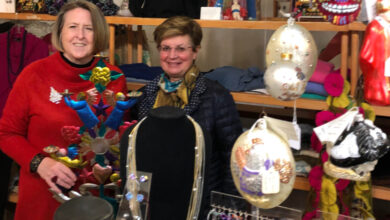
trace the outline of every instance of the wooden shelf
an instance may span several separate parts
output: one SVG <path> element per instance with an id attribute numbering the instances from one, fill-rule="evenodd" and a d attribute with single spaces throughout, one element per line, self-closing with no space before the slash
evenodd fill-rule
<path id="1" fill-rule="evenodd" d="M 294 108 L 294 101 L 282 101 L 274 98 L 270 96 L 256 93 L 246 92 L 231 92 L 233 98 L 237 104 L 258 105 L 263 105 L 273 107 L 277 107 L 281 108 L 285 107 L 289 107 Z M 317 111 L 327 110 L 328 106 L 326 102 L 318 100 L 301 98 L 296 100 L 296 107 L 300 109 L 314 110 Z M 381 116 L 390 117 L 390 106 L 372 106 L 377 116 Z M 127 86 L 129 90 L 138 90 L 146 84 L 140 83 L 127 82 Z"/>
<path id="2" fill-rule="evenodd" d="M 198 20 L 199 24 L 204 28 L 243 29 L 253 29 L 270 30 L 274 30 L 283 25 L 286 24 L 286 21 L 280 20 L 249 21 L 221 20 Z M 328 22 L 296 22 L 303 26 L 307 29 L 311 31 L 340 31 L 344 32 L 351 31 L 364 31 L 366 27 L 363 23 L 359 22 L 354 22 L 347 25 L 334 25 Z M 107 16 L 106 15 L 106 19 L 109 24 L 115 24 L 134 25 L 157 26 L 165 20 L 164 18 L 153 18 L 131 17 Z M 25 20 L 48 21 L 54 21 L 57 17 L 46 14 L 22 13 L 0 13 L 0 18 L 4 19 L 17 20 Z"/>
<path id="3" fill-rule="evenodd" d="M 282 107 L 289 107 L 294 108 L 294 101 L 283 101 L 279 100 L 267 95 L 258 94 L 254 93 L 246 92 L 231 92 L 232 95 L 236 103 L 240 104 L 263 105 L 268 105 Z M 296 100 L 296 107 L 300 109 L 316 110 L 318 111 L 327 110 L 328 106 L 326 102 L 318 100 L 301 98 Z M 390 117 L 390 106 L 378 106 L 372 105 L 376 116 Z"/>
<path id="4" fill-rule="evenodd" d="M 26 13 L 0 13 L 0 17 L 1 19 L 18 20 L 24 20 L 43 21 L 54 21 L 56 18 L 56 16 L 52 16 L 48 14 L 44 14 Z"/>
<path id="5" fill-rule="evenodd" d="M 244 92 L 231 92 L 232 96 L 236 103 L 240 104 L 257 105 L 263 105 L 267 106 L 280 108 L 289 107 L 294 108 L 294 101 L 283 101 L 276 99 L 271 96 L 256 93 Z M 315 100 L 309 99 L 296 99 L 296 107 L 301 109 L 318 110 L 324 110 L 328 109 L 326 102 L 322 101 Z M 140 83 L 136 83 L 128 82 L 126 87 L 130 90 L 138 90 L 146 84 Z"/>
<path id="6" fill-rule="evenodd" d="M 280 108 L 289 107 L 294 108 L 294 101 L 283 101 L 276 99 L 271 96 L 256 93 L 244 92 L 231 92 L 232 96 L 236 103 L 240 104 L 259 105 L 263 105 L 267 106 Z M 296 107 L 302 109 L 317 110 L 319 111 L 328 109 L 328 105 L 323 101 L 314 100 L 310 99 L 296 99 Z M 146 84 L 140 83 L 136 83 L 128 82 L 126 87 L 130 90 L 138 90 Z"/>
<path id="7" fill-rule="evenodd" d="M 274 30 L 281 26 L 286 24 L 286 21 L 280 20 L 248 21 L 222 20 L 202 20 L 198 19 L 196 20 L 203 28 L 212 28 L 235 29 L 253 29 L 270 30 Z M 363 23 L 357 22 L 352 23 L 348 25 L 341 26 L 332 24 L 328 22 L 296 22 L 303 26 L 307 29 L 311 31 L 344 31 L 344 32 L 353 30 L 354 31 L 364 31 L 366 27 Z M 160 18 L 151 18 L 129 17 L 121 17 L 113 16 L 115 17 L 108 16 L 106 18 L 108 23 L 115 24 L 126 24 L 137 25 L 156 26 L 163 22 L 166 19 Z"/>
<path id="8" fill-rule="evenodd" d="M 311 188 L 309 181 L 306 179 L 308 178 L 296 176 L 295 182 L 294 185 L 294 189 L 305 191 L 309 191 Z"/>
<path id="9" fill-rule="evenodd" d="M 372 186 L 372 197 L 378 199 L 390 201 L 390 188 L 389 188 L 382 186 L 374 186 L 376 185 Z M 294 185 L 294 189 L 306 191 L 309 191 L 310 189 L 310 184 L 307 178 L 303 177 L 298 177 L 297 175 Z"/>
<path id="10" fill-rule="evenodd" d="M 390 117 L 390 106 L 372 106 L 376 115 L 379 116 L 381 116 Z"/>
<path id="11" fill-rule="evenodd" d="M 137 90 L 143 87 L 144 86 L 146 85 L 143 83 L 127 82 L 127 88 L 129 91 L 133 90 Z"/>
<path id="12" fill-rule="evenodd" d="M 236 103 L 242 104 L 263 105 L 267 106 L 268 105 L 271 107 L 279 107 L 281 108 L 285 107 L 289 107 L 293 108 L 294 106 L 294 101 L 283 101 L 273 98 L 272 96 L 255 93 L 247 92 L 231 92 L 232 96 Z M 312 99 L 305 99 L 301 98 L 296 100 L 296 107 L 302 109 L 317 110 L 319 111 L 328 109 L 328 106 L 325 101 L 321 101 Z"/>

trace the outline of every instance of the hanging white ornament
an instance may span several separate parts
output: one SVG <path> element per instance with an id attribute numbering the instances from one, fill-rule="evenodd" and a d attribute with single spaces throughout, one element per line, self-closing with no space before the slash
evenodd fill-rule
<path id="1" fill-rule="evenodd" d="M 273 97 L 280 100 L 284 101 L 288 101 L 297 99 L 304 93 L 306 85 L 308 80 L 300 67 L 296 64 L 291 61 L 291 54 L 282 54 L 282 60 L 276 63 L 270 65 L 267 69 L 264 75 L 264 81 L 266 88 L 267 92 Z"/>
<path id="2" fill-rule="evenodd" d="M 266 52 L 266 62 L 267 68 L 273 64 L 277 63 L 283 59 L 281 56 L 283 54 L 291 54 L 292 56 L 291 62 L 296 63 L 305 75 L 306 80 L 309 80 L 315 69 L 317 62 L 318 54 L 317 47 L 313 38 L 309 31 L 304 28 L 303 26 L 296 24 L 294 18 L 290 17 L 288 20 L 287 24 L 280 27 L 273 33 L 267 45 Z"/>

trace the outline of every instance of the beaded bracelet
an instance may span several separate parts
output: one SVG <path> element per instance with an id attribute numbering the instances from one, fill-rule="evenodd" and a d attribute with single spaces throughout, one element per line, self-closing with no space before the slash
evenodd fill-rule
<path id="1" fill-rule="evenodd" d="M 34 156 L 30 163 L 30 172 L 32 173 L 36 173 L 38 168 L 38 167 L 42 161 L 45 157 L 45 156 L 39 153 L 38 154 Z"/>

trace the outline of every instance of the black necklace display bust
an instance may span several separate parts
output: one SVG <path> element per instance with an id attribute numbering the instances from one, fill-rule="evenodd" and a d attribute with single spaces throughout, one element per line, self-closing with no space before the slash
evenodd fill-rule
<path id="1" fill-rule="evenodd" d="M 207 140 L 205 146 L 199 146 L 197 138 L 199 135 L 192 121 L 187 117 L 182 109 L 166 106 L 150 110 L 148 116 L 141 120 L 137 131 L 134 133 L 133 129 L 136 125 L 132 126 L 123 134 L 121 142 L 121 176 L 122 180 L 126 180 L 130 172 L 126 168 L 126 164 L 130 161 L 123 155 L 128 155 L 129 142 L 129 135 L 131 131 L 136 141 L 133 140 L 135 145 L 134 149 L 135 153 L 137 171 L 147 172 L 152 173 L 152 179 L 149 201 L 149 215 L 151 220 L 156 219 L 186 219 L 192 206 L 191 199 L 193 195 L 193 186 L 196 176 L 194 165 L 197 157 L 196 147 L 201 147 L 206 149 L 205 155 L 207 155 L 207 149 L 210 146 Z M 199 204 L 204 197 L 200 196 L 198 200 Z M 210 205 L 205 201 L 203 205 Z M 202 134 L 201 138 L 203 143 L 204 138 Z M 125 182 L 121 185 L 125 186 Z"/>

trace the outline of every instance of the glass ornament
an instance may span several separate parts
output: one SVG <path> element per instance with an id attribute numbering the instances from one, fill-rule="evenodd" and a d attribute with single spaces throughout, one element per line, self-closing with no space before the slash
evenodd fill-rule
<path id="1" fill-rule="evenodd" d="M 231 170 L 234 183 L 240 194 L 251 204 L 259 208 L 266 209 L 270 209 L 275 207 L 282 203 L 289 195 L 292 191 L 295 180 L 295 162 L 287 141 L 280 135 L 268 127 L 264 118 L 260 118 L 252 127 L 251 129 L 243 133 L 236 141 L 233 147 L 231 158 Z"/>
<path id="2" fill-rule="evenodd" d="M 267 92 L 273 97 L 280 100 L 285 101 L 294 100 L 300 97 L 304 93 L 308 80 L 300 67 L 296 64 L 290 61 L 284 60 L 274 64 L 270 65 L 267 69 L 264 75 L 264 81 Z"/>
<path id="3" fill-rule="evenodd" d="M 296 64 L 301 68 L 306 77 L 305 78 L 309 80 L 315 69 L 317 62 L 318 53 L 316 44 L 312 36 L 309 31 L 302 26 L 295 23 L 294 19 L 290 17 L 287 24 L 280 27 L 273 33 L 267 45 L 266 52 L 266 66 L 268 67 L 283 60 L 282 54 L 291 54 L 292 56 L 291 61 Z"/>

